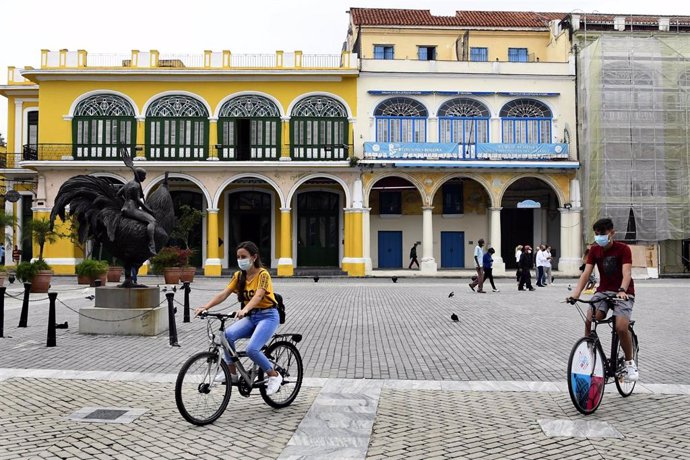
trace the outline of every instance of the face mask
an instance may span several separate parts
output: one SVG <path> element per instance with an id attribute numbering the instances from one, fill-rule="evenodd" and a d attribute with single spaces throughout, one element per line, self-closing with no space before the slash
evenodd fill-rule
<path id="1" fill-rule="evenodd" d="M 237 259 L 237 263 L 239 268 L 244 271 L 248 270 L 252 265 L 252 263 L 251 259 L 247 258 L 248 259 Z"/>
<path id="2" fill-rule="evenodd" d="M 595 235 L 595 243 L 602 247 L 604 247 L 608 245 L 609 241 L 609 236 L 607 235 Z"/>

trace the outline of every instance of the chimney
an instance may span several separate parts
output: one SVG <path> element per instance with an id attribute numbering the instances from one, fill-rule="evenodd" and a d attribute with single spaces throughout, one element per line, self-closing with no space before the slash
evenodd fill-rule
<path id="1" fill-rule="evenodd" d="M 665 32 L 670 30 L 670 18 L 660 18 L 658 19 L 659 29 L 661 31 L 665 31 Z"/>
<path id="2" fill-rule="evenodd" d="M 618 16 L 614 17 L 614 29 L 618 31 L 624 31 L 625 29 L 625 17 L 623 16 Z"/>
<path id="3" fill-rule="evenodd" d="M 571 17 L 571 26 L 573 31 L 576 31 L 580 29 L 580 15 L 578 14 L 572 14 Z"/>

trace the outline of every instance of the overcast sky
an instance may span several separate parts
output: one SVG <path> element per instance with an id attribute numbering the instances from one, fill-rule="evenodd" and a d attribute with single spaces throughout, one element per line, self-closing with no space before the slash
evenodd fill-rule
<path id="1" fill-rule="evenodd" d="M 455 10 L 502 10 L 617 13 L 663 15 L 690 15 L 690 2 L 677 0 L 628 0 L 624 2 L 609 0 L 467 0 L 463 1 L 429 0 L 167 0 L 123 0 L 104 2 L 89 0 L 36 0 L 23 2 L 0 0 L 0 84 L 6 84 L 6 66 L 40 66 L 40 49 L 84 49 L 91 53 L 127 53 L 132 49 L 157 49 L 162 53 L 202 53 L 205 48 L 217 51 L 228 49 L 237 54 L 301 49 L 306 53 L 339 53 L 346 35 L 349 7 L 431 9 L 434 14 L 453 15 Z M 0 97 L 0 131 L 7 140 L 7 106 L 5 97 Z"/>

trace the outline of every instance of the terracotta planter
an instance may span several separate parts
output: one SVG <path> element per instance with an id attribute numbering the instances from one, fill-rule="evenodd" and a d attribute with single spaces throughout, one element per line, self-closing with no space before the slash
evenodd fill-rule
<path id="1" fill-rule="evenodd" d="M 91 280 L 92 281 L 90 277 L 85 275 L 77 275 L 77 280 L 79 285 L 86 285 L 91 284 Z"/>
<path id="2" fill-rule="evenodd" d="M 182 267 L 182 272 L 180 278 L 180 282 L 193 282 L 196 269 L 195 267 L 184 267 L 183 269 Z"/>
<path id="3" fill-rule="evenodd" d="M 50 287 L 50 283 L 53 275 L 53 270 L 40 270 L 36 276 L 34 276 L 31 282 L 31 293 L 47 293 Z"/>
<path id="4" fill-rule="evenodd" d="M 0 272 L 0 287 L 4 286 L 6 284 L 4 284 L 7 277 L 7 273 L 3 272 Z"/>
<path id="5" fill-rule="evenodd" d="M 112 266 L 108 268 L 107 276 L 107 280 L 108 282 L 119 283 L 121 279 L 122 275 L 124 271 L 124 268 L 120 266 Z"/>
<path id="6" fill-rule="evenodd" d="M 89 283 L 91 287 L 95 287 L 95 282 L 96 280 L 100 280 L 100 286 L 106 286 L 107 276 L 106 272 L 103 274 L 95 278 L 91 278 Z"/>
<path id="7" fill-rule="evenodd" d="M 181 267 L 170 267 L 164 269 L 164 278 L 166 284 L 179 284 L 182 270 Z"/>

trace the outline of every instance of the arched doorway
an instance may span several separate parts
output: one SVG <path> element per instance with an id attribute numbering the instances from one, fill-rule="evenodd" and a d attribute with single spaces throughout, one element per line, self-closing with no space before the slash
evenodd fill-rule
<path id="1" fill-rule="evenodd" d="M 535 247 L 542 243 L 551 245 L 553 261 L 558 259 L 560 247 L 560 217 L 558 197 L 551 186 L 547 183 L 537 178 L 522 178 L 510 185 L 504 193 L 501 203 L 501 240 L 502 256 L 507 268 L 516 268 L 515 246 L 528 244 Z M 557 268 L 554 262 L 552 262 L 553 267 Z"/>
<path id="2" fill-rule="evenodd" d="M 202 267 L 203 229 L 203 219 L 199 219 L 198 222 L 193 225 L 188 233 L 185 230 L 186 235 L 180 234 L 177 239 L 175 233 L 168 242 L 168 246 L 172 246 L 187 247 L 193 250 L 192 256 L 190 257 L 189 264 L 194 267 Z M 171 195 L 175 212 L 177 218 L 178 226 L 183 214 L 187 215 L 192 210 L 200 211 L 204 209 L 203 202 L 203 195 L 200 191 L 184 190 L 171 190 Z"/>
<path id="3" fill-rule="evenodd" d="M 297 209 L 297 265 L 301 267 L 335 267 L 339 266 L 340 240 L 340 225 L 341 195 L 335 192 L 319 190 L 321 191 L 304 191 L 296 195 Z"/>
<path id="4" fill-rule="evenodd" d="M 423 202 L 419 191 L 413 183 L 402 177 L 392 176 L 380 179 L 373 184 L 369 197 L 370 217 L 370 239 L 372 266 L 381 269 L 398 269 L 408 266 L 408 249 L 423 240 L 422 229 L 422 210 Z M 421 248 L 418 254 L 419 261 L 421 261 Z"/>
<path id="5" fill-rule="evenodd" d="M 270 191 L 254 190 L 239 190 L 230 192 L 228 198 L 227 216 L 228 232 L 228 268 L 237 268 L 235 249 L 239 243 L 246 241 L 252 241 L 258 246 L 261 259 L 264 266 L 270 268 L 272 263 L 272 210 L 271 195 Z"/>

